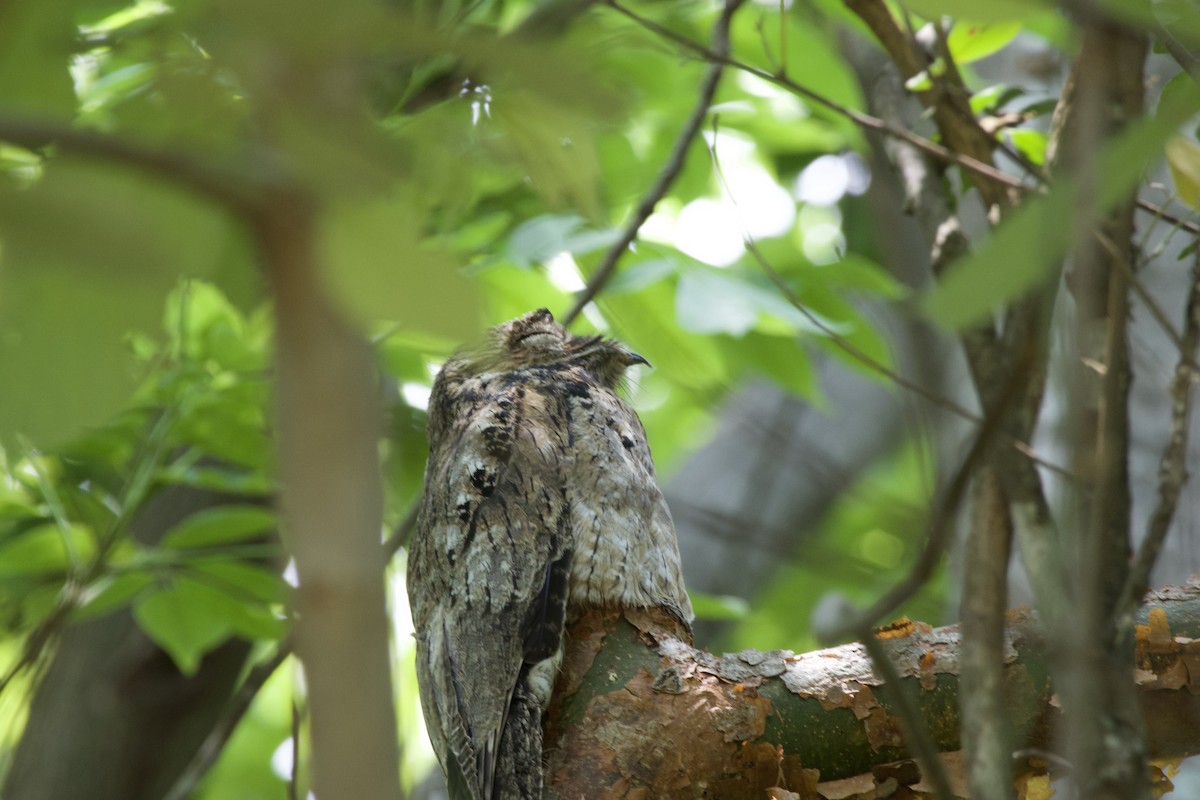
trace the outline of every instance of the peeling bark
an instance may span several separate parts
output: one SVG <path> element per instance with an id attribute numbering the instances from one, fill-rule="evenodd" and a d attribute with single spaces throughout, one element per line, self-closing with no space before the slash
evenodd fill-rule
<path id="1" fill-rule="evenodd" d="M 806 653 L 749 650 L 719 656 L 691 647 L 676 620 L 652 612 L 591 611 L 572 625 L 564 665 L 547 725 L 547 799 L 712 798 L 719 800 L 796 796 L 806 800 L 838 796 L 836 781 L 856 777 L 879 797 L 917 797 L 923 791 L 892 707 L 879 691 L 881 684 L 861 643 Z M 1153 758 L 1174 758 L 1200 751 L 1200 583 L 1153 592 L 1145 598 L 1136 632 L 1136 679 Z M 1026 609 L 1008 611 L 1005 633 L 1003 687 L 1018 783 L 1027 784 L 1046 774 L 1047 762 L 1028 754 L 1051 751 L 1062 719 L 1050 686 L 1045 645 L 1036 615 Z M 950 755 L 959 750 L 958 690 L 961 636 L 957 625 L 939 628 L 904 620 L 876 632 L 902 676 L 902 689 L 917 692 L 921 713 L 940 750 Z"/>

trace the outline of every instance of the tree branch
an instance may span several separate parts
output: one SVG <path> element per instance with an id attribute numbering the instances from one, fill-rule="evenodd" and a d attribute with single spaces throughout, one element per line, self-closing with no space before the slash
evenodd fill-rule
<path id="1" fill-rule="evenodd" d="M 590 280 L 561 320 L 563 325 L 569 326 L 588 303 L 592 302 L 614 273 L 618 261 L 637 237 L 637 233 L 682 171 L 686 159 L 687 151 L 704 121 L 722 75 L 729 50 L 729 30 L 734 14 L 745 0 L 725 0 L 723 11 L 714 27 L 713 40 L 713 52 L 718 58 L 712 61 L 700 85 L 699 97 L 675 142 L 654 183 L 638 205 L 617 241 L 610 246 Z"/>
<path id="2" fill-rule="evenodd" d="M 548 800 L 572 797 L 690 797 L 701 783 L 711 797 L 762 797 L 767 787 L 782 786 L 809 800 L 811 783 L 861 776 L 879 765 L 911 757 L 900 731 L 895 706 L 884 693 L 862 643 L 806 653 L 746 651 L 718 656 L 690 647 L 680 640 L 670 621 L 649 612 L 591 611 L 571 625 L 565 660 L 548 721 Z M 1135 641 L 1139 696 L 1150 730 L 1151 753 L 1157 757 L 1175 757 L 1200 752 L 1200 672 L 1189 667 L 1200 654 L 1200 586 L 1170 587 L 1145 597 Z M 913 695 L 938 749 L 946 753 L 959 749 L 959 687 L 961 635 L 957 626 L 936 629 L 907 621 L 884 628 L 874 636 L 898 670 L 901 689 Z M 1046 769 L 1027 760 L 1029 750 L 1054 752 L 1061 718 L 1052 698 L 1044 636 L 1032 611 L 1010 610 L 1003 639 L 1004 714 L 1016 747 L 1026 752 L 1008 765 L 1028 775 Z"/>

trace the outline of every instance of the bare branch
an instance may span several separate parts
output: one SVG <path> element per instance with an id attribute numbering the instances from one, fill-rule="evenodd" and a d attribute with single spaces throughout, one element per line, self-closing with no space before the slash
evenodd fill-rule
<path id="1" fill-rule="evenodd" d="M 1186 304 L 1181 349 L 1182 354 L 1170 387 L 1172 410 L 1167 444 L 1163 452 L 1159 473 L 1159 501 L 1148 521 L 1145 534 L 1122 591 L 1117 608 L 1120 614 L 1131 613 L 1139 599 L 1147 590 L 1151 571 L 1156 561 L 1170 526 L 1182 488 L 1187 479 L 1186 460 L 1189 427 L 1191 390 L 1199 374 L 1192 356 L 1200 340 L 1200 252 L 1197 252 L 1193 266 L 1192 283 Z"/>
<path id="2" fill-rule="evenodd" d="M 562 324 L 569 326 L 581 312 L 584 307 L 595 298 L 614 273 L 618 261 L 635 239 L 639 230 L 682 171 L 688 150 L 704 121 L 722 75 L 729 50 L 729 30 L 733 15 L 745 0 L 726 0 L 723 11 L 714 28 L 713 52 L 720 58 L 712 61 L 701 83 L 698 100 L 676 140 L 653 185 L 641 201 L 616 242 L 612 244 L 586 286 L 577 297 L 571 308 L 562 318 Z"/>

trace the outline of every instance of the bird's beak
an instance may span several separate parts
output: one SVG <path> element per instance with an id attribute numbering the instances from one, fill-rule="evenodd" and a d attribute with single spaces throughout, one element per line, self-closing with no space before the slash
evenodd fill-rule
<path id="1" fill-rule="evenodd" d="M 648 367 L 652 367 L 649 361 L 639 354 L 629 350 L 625 350 L 623 361 L 626 367 L 632 366 L 636 364 L 646 365 Z"/>

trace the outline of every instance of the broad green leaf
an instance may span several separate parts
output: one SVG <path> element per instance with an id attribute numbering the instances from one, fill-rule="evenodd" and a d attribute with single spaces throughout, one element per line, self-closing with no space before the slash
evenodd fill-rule
<path id="1" fill-rule="evenodd" d="M 483 296 L 488 300 L 488 323 L 495 324 L 540 307 L 545 307 L 557 314 L 566 309 L 572 303 L 569 295 L 556 287 L 549 281 L 543 271 L 502 263 L 482 270 L 476 275 Z M 473 341 L 479 334 L 478 328 L 469 335 L 457 338 L 459 342 Z"/>
<path id="2" fill-rule="evenodd" d="M 977 115 L 981 115 L 1002 105 L 1005 99 L 1014 94 L 1014 90 L 1005 84 L 1000 83 L 991 85 L 972 94 L 970 100 L 970 106 L 973 113 Z"/>
<path id="3" fill-rule="evenodd" d="M 4 5 L 4 19 L 0 29 L 0 106 L 6 113 L 68 120 L 75 111 L 75 97 L 68 67 L 73 51 L 75 33 L 71 3 L 65 1 L 47 3 L 36 0 L 11 0 Z"/>
<path id="4" fill-rule="evenodd" d="M 224 558 L 214 559 L 197 558 L 189 562 L 188 567 L 189 571 L 202 575 L 209 584 L 218 587 L 235 596 L 239 596 L 244 599 L 251 598 L 263 603 L 281 603 L 285 601 L 288 590 L 287 585 L 275 570 L 243 561 Z"/>
<path id="5" fill-rule="evenodd" d="M 586 228 L 584 218 L 574 214 L 540 216 L 521 224 L 510 236 L 505 249 L 505 256 L 516 264 L 527 266 L 543 264 L 558 253 L 585 254 L 606 247 L 616 240 L 619 232 L 614 229 L 596 230 Z"/>
<path id="6" fill-rule="evenodd" d="M 89 563 L 96 556 L 96 543 L 91 531 L 83 525 L 69 525 L 65 529 L 51 521 L 11 535 L 0 541 L 0 576 L 39 575 L 62 573 Z"/>
<path id="7" fill-rule="evenodd" d="M 1033 163 L 1039 165 L 1044 164 L 1047 150 L 1047 137 L 1044 132 L 1034 129 L 1021 128 L 1008 130 L 1004 133 L 1016 149 Z"/>
<path id="8" fill-rule="evenodd" d="M 931 76 L 929 70 L 922 70 L 904 81 L 904 88 L 910 92 L 917 92 L 928 91 L 933 88 L 933 81 Z"/>
<path id="9" fill-rule="evenodd" d="M 522 166 L 532 187 L 552 207 L 572 206 L 591 219 L 599 218 L 598 190 L 600 183 L 600 169 L 590 128 L 576 115 L 544 98 L 527 91 L 497 92 L 491 107 L 490 121 L 480 125 L 503 135 L 490 141 L 497 154 Z"/>
<path id="10" fill-rule="evenodd" d="M 723 333 L 739 336 L 755 329 L 778 333 L 788 333 L 796 331 L 820 332 L 818 328 L 775 289 L 747 276 L 728 271 L 702 268 L 697 266 L 682 271 L 677 287 L 675 310 L 678 321 L 685 330 L 700 334 Z"/>
<path id="11" fill-rule="evenodd" d="M 202 363 L 212 361 L 224 369 L 241 371 L 260 370 L 266 367 L 266 342 L 251 329 L 242 313 L 231 303 L 220 289 L 206 281 L 188 280 L 176 287 L 168 298 L 164 315 L 163 326 L 171 340 L 179 343 L 182 353 L 192 360 Z"/>
<path id="12" fill-rule="evenodd" d="M 407 327 L 432 331 L 461 339 L 469 333 L 468 321 L 474 318 L 475 288 L 461 276 L 456 264 L 422 235 L 422 209 L 414 202 L 398 198 L 382 199 L 347 199 L 337 202 L 322 220 L 319 243 L 323 276 L 343 309 L 362 324 L 394 319 Z"/>
<path id="13" fill-rule="evenodd" d="M 73 621 L 82 621 L 97 617 L 130 604 L 136 597 L 154 583 L 154 577 L 149 572 L 133 571 L 102 576 L 86 590 L 82 604 L 72 615 Z"/>
<path id="14" fill-rule="evenodd" d="M 1194 209 L 1200 208 L 1200 145 L 1180 135 L 1176 135 L 1167 142 L 1165 150 L 1167 161 L 1180 199 Z"/>
<path id="15" fill-rule="evenodd" d="M 249 639 L 277 639 L 285 635 L 289 627 L 288 621 L 280 617 L 269 607 L 237 587 L 229 587 L 225 582 L 214 580 L 211 574 L 189 569 L 187 578 L 179 579 L 191 583 L 190 591 L 197 599 L 206 604 L 208 609 L 235 633 Z"/>
<path id="16" fill-rule="evenodd" d="M 266 398 L 260 387 L 249 387 L 248 392 L 238 392 L 235 387 L 223 392 L 211 392 L 198 397 L 186 398 L 184 414 L 175 422 L 174 433 L 181 441 L 199 448 L 207 454 L 228 462 L 260 471 L 267 468 L 273 453 L 272 443 L 267 433 L 263 413 Z"/>
<path id="17" fill-rule="evenodd" d="M 1000 50 L 1015 38 L 1022 30 L 1021 22 L 998 22 L 992 23 L 964 21 L 956 22 L 947 38 L 947 45 L 955 61 L 959 64 L 966 64 L 979 60 Z"/>
<path id="18" fill-rule="evenodd" d="M 276 514 L 269 508 L 251 505 L 222 505 L 196 512 L 168 531 L 163 537 L 162 546 L 180 548 L 204 547 L 242 541 L 249 538 L 255 538 L 275 528 L 277 524 Z"/>
<path id="19" fill-rule="evenodd" d="M 736 280 L 731 280 L 696 269 L 689 269 L 680 276 L 676 293 L 676 318 L 685 330 L 701 334 L 726 333 L 739 336 L 754 328 L 758 321 L 760 311 L 756 297 Z"/>
<path id="20" fill-rule="evenodd" d="M 173 579 L 169 586 L 141 597 L 133 606 L 133 616 L 143 631 L 169 654 L 184 675 L 194 675 L 204 655 L 226 640 L 232 632 L 224 614 L 225 609 L 214 603 L 210 591 L 193 580 L 181 577 Z"/>
<path id="21" fill-rule="evenodd" d="M 272 482 L 263 474 L 252 471 L 182 464 L 171 466 L 158 472 L 154 479 L 166 484 L 184 485 L 195 488 L 251 496 L 268 496 L 274 489 Z"/>
<path id="22" fill-rule="evenodd" d="M 1054 9 L 1054 5 L 1047 0 L 903 0 L 906 7 L 927 19 L 939 19 L 943 16 L 947 16 L 984 22 L 1024 21 L 1029 20 L 1040 14 Z"/>
<path id="23" fill-rule="evenodd" d="M 768 335 L 751 331 L 739 340 L 720 336 L 718 343 L 725 355 L 726 361 L 740 370 L 742 378 L 765 378 L 777 384 L 795 396 L 802 398 L 815 405 L 819 405 L 822 398 L 817 374 L 810 354 L 798 337 Z"/>
<path id="24" fill-rule="evenodd" d="M 597 303 L 601 311 L 614 327 L 613 333 L 650 361 L 655 371 L 664 375 L 679 387 L 693 390 L 710 389 L 724 385 L 728 378 L 728 366 L 711 337 L 698 335 L 683 328 L 678 322 L 674 313 L 675 287 L 669 282 L 663 281 L 646 287 L 640 292 L 609 296 L 602 294 Z"/>
<path id="25" fill-rule="evenodd" d="M 1102 0 L 1101 4 L 1106 12 L 1117 18 L 1134 24 L 1152 32 L 1160 25 L 1165 26 L 1177 38 L 1192 47 L 1200 42 L 1200 7 L 1192 0 L 1139 0 L 1135 2 L 1131 0 Z"/>
<path id="26" fill-rule="evenodd" d="M 42 447 L 62 443 L 84 427 L 98 424 L 116 412 L 128 399 L 137 380 L 124 342 L 131 329 L 152 330 L 161 311 L 161 300 L 180 274 L 199 274 L 211 269 L 230 230 L 230 220 L 197 199 L 121 169 L 75 161 L 61 155 L 47 166 L 43 177 L 28 189 L 0 191 L 0 386 L 0 433 L 23 432 Z"/>

